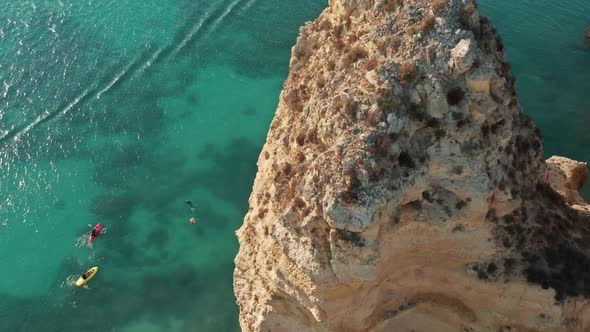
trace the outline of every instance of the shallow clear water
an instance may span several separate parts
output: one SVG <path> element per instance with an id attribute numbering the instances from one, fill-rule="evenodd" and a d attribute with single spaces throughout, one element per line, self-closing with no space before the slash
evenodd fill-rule
<path id="1" fill-rule="evenodd" d="M 129 1 L 92 0 L 32 1 L 2 1 L 0 19 L 0 303 L 0 331 L 237 331 L 237 309 L 232 289 L 233 258 L 238 248 L 234 233 L 242 221 L 255 171 L 255 164 L 287 72 L 290 50 L 302 22 L 316 17 L 326 4 L 322 1 L 209 0 Z M 85 289 L 70 286 L 80 272 L 96 264 L 100 270 Z M 79 245 L 96 222 L 104 223 L 106 231 L 90 248 Z M 197 207 L 197 224 L 187 223 L 191 213 L 184 203 L 189 198 Z"/>
<path id="2" fill-rule="evenodd" d="M 0 177 L 0 331 L 237 331 L 237 310 L 232 289 L 233 258 L 238 248 L 234 233 L 242 221 L 255 171 L 255 163 L 275 108 L 299 25 L 317 16 L 326 4 L 324 0 L 174 0 L 114 1 L 110 0 L 0 1 Z M 589 131 L 585 121 L 589 116 L 590 49 L 583 41 L 583 31 L 590 15 L 590 3 L 574 0 L 559 5 L 546 1 L 482 0 L 480 9 L 494 20 L 505 40 L 508 56 L 518 77 L 519 94 L 523 105 L 545 132 L 547 154 L 563 154 L 582 160 L 590 159 Z M 81 271 L 96 264 L 101 269 L 85 289 L 69 285 Z M 91 225 L 101 221 L 107 229 L 91 248 L 82 245 Z M 189 225 L 190 212 L 183 203 L 189 198 L 197 207 L 197 224 Z"/>

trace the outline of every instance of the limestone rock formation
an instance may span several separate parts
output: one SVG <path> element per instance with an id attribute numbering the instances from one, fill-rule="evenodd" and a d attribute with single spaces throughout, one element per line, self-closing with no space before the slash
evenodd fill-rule
<path id="1" fill-rule="evenodd" d="M 546 161 L 547 167 L 547 181 L 554 190 L 564 198 L 566 203 L 570 205 L 574 208 L 584 213 L 590 212 L 590 205 L 586 203 L 580 194 L 579 191 L 587 177 L 587 167 L 586 163 L 579 162 L 567 158 L 554 156 L 550 158 Z"/>
<path id="2" fill-rule="evenodd" d="M 520 109 L 509 65 L 503 59 L 503 46 L 490 22 L 479 14 L 471 0 L 329 0 L 329 6 L 316 21 L 304 25 L 292 53 L 289 75 L 260 158 L 249 209 L 238 235 L 240 250 L 235 260 L 234 287 L 240 310 L 240 323 L 243 331 L 590 331 L 590 224 L 587 215 L 572 207 L 585 205 L 576 191 L 580 187 L 582 165 L 572 162 L 542 161 L 541 133 Z"/>

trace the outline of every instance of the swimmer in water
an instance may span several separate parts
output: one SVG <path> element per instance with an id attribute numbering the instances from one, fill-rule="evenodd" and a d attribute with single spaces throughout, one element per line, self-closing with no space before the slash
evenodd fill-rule
<path id="1" fill-rule="evenodd" d="M 186 203 L 188 207 L 189 207 L 192 212 L 196 212 L 194 211 L 196 210 L 193 204 L 190 200 L 187 200 Z"/>
<path id="2" fill-rule="evenodd" d="M 186 203 L 190 210 L 193 215 L 196 215 L 196 209 L 193 204 L 190 200 L 187 200 Z M 195 216 L 192 216 L 189 220 L 190 225 L 195 223 Z"/>

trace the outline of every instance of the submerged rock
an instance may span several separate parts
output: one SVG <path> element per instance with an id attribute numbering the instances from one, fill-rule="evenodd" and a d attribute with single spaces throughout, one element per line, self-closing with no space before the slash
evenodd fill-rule
<path id="1" fill-rule="evenodd" d="M 240 249 L 235 261 L 234 286 L 243 331 L 588 331 L 590 322 L 590 221 L 578 194 L 582 164 L 542 160 L 541 133 L 519 106 L 509 65 L 504 62 L 502 44 L 489 20 L 480 16 L 471 0 L 432 1 L 428 0 L 400 1 L 330 0 L 328 8 L 313 22 L 305 24 L 293 49 L 289 75 L 258 163 L 258 171 L 243 226 L 237 231 Z"/>

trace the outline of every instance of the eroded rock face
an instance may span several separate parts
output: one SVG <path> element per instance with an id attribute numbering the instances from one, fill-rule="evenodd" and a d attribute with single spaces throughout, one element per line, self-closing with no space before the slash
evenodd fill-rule
<path id="1" fill-rule="evenodd" d="M 487 19 L 480 17 L 472 1 L 332 0 L 318 19 L 305 25 L 292 52 L 289 75 L 260 158 L 249 209 L 238 235 L 240 250 L 235 261 L 234 287 L 240 310 L 240 324 L 247 331 L 588 331 L 590 324 L 590 224 L 586 215 L 573 208 L 577 183 L 566 170 L 565 181 L 555 179 L 556 170 L 542 160 L 541 133 L 520 109 L 507 63 L 503 62 L 503 46 Z M 563 192 L 554 183 L 564 183 Z"/>
<path id="2" fill-rule="evenodd" d="M 590 205 L 585 202 L 579 192 L 587 177 L 587 164 L 563 157 L 553 156 L 546 161 L 547 167 L 547 171 L 546 178 L 551 187 L 565 199 L 565 202 L 574 208 L 584 213 L 590 212 Z"/>
<path id="3" fill-rule="evenodd" d="M 451 58 L 449 66 L 455 69 L 458 74 L 462 74 L 471 69 L 473 65 L 476 60 L 476 49 L 475 42 L 471 39 L 462 39 L 451 51 Z"/>

